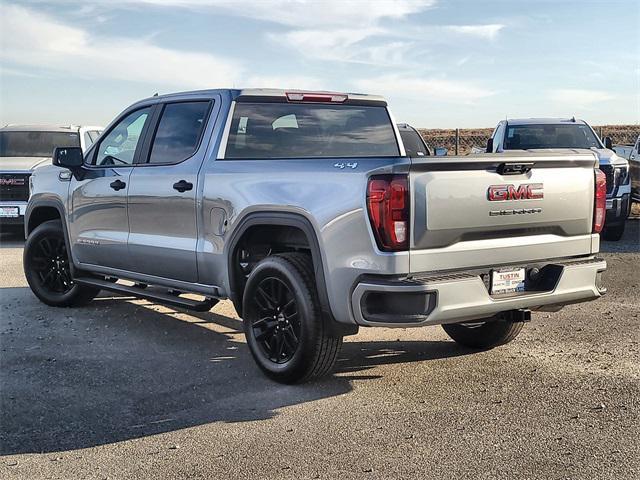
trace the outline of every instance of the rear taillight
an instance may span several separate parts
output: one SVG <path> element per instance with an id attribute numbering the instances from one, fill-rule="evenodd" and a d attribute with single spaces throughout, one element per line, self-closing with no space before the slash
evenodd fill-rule
<path id="1" fill-rule="evenodd" d="M 409 199 L 408 180 L 406 175 L 376 175 L 369 178 L 367 193 L 367 208 L 370 221 L 378 247 L 384 251 L 399 251 L 408 249 L 409 235 Z"/>
<path id="2" fill-rule="evenodd" d="M 600 170 L 595 168 L 595 183 L 593 223 L 593 233 L 600 233 L 604 226 L 606 214 L 606 175 Z"/>

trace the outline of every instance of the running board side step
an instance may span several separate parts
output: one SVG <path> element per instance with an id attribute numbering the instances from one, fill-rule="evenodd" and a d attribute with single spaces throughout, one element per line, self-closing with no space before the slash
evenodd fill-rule
<path id="1" fill-rule="evenodd" d="M 220 301 L 214 298 L 208 298 L 203 301 L 189 299 L 166 293 L 149 290 L 136 286 L 131 286 L 114 283 L 104 279 L 85 277 L 74 278 L 74 282 L 83 285 L 95 287 L 101 289 L 129 295 L 167 305 L 174 306 L 196 311 L 203 312 L 208 311 Z"/>

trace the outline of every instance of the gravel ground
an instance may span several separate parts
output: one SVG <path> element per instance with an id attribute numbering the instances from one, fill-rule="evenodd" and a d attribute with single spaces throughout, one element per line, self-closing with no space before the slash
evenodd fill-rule
<path id="1" fill-rule="evenodd" d="M 609 294 L 593 303 L 569 306 L 557 314 L 535 314 L 518 339 L 504 347 L 478 353 L 457 346 L 437 327 L 418 329 L 361 329 L 361 333 L 347 339 L 335 375 L 319 382 L 300 386 L 282 386 L 264 379 L 251 359 L 232 306 L 225 301 L 206 314 L 187 313 L 137 300 L 105 295 L 82 309 L 52 309 L 38 302 L 26 286 L 21 267 L 22 242 L 4 236 L 0 250 L 0 389 L 0 479 L 164 478 L 283 479 L 321 478 L 536 479 L 636 479 L 640 477 L 640 220 L 631 220 L 623 242 L 603 244 Z"/>

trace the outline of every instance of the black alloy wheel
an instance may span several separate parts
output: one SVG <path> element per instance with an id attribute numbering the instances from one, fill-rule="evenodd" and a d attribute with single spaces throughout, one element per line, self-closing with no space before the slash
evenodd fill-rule
<path id="1" fill-rule="evenodd" d="M 56 294 L 64 294 L 71 290 L 73 286 L 73 281 L 71 276 L 64 238 L 52 236 L 42 236 L 34 246 L 31 255 L 31 268 L 36 273 L 42 287 L 49 292 Z"/>
<path id="2" fill-rule="evenodd" d="M 335 364 L 342 344 L 342 337 L 331 332 L 323 318 L 315 282 L 313 263 L 310 255 L 294 252 L 267 256 L 255 266 L 249 276 L 243 293 L 242 308 L 245 335 L 250 352 L 260 369 L 269 377 L 279 382 L 288 384 L 304 382 L 328 374 Z"/>
<path id="3" fill-rule="evenodd" d="M 252 322 L 252 327 L 255 338 L 260 347 L 269 360 L 275 363 L 285 363 L 291 359 L 298 348 L 301 331 L 301 324 L 298 309 L 294 295 L 283 281 L 274 277 L 268 277 L 260 282 L 256 291 L 256 299 L 258 318 Z"/>
<path id="4" fill-rule="evenodd" d="M 92 300 L 99 292 L 98 288 L 80 285 L 73 281 L 63 226 L 59 220 L 51 220 L 43 223 L 30 232 L 25 244 L 23 258 L 24 273 L 31 290 L 41 301 L 50 306 L 63 307 L 76 306 L 85 304 Z"/>

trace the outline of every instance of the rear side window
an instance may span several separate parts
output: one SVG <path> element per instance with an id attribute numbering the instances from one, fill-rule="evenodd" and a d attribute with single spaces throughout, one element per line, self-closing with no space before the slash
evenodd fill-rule
<path id="1" fill-rule="evenodd" d="M 200 102 L 188 102 L 167 104 L 164 108 L 154 139 L 148 163 L 178 163 L 188 158 L 194 154 L 198 146 L 206 121 L 206 116 L 209 109 L 209 102 L 204 101 Z"/>
<path id="2" fill-rule="evenodd" d="M 392 124 L 385 107 L 372 106 L 272 103 L 250 103 L 238 102 L 235 107 L 225 154 L 226 159 L 311 158 L 346 157 L 372 157 L 399 156 L 399 151 Z"/>

